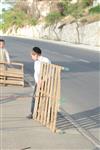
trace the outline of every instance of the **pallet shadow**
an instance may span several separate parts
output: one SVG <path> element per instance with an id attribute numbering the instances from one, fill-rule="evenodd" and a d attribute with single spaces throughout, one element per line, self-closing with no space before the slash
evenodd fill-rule
<path id="1" fill-rule="evenodd" d="M 77 123 L 80 127 L 85 129 L 86 130 L 90 130 L 94 128 L 100 128 L 100 107 L 98 107 L 96 108 L 82 112 L 81 112 L 74 114 L 71 115 L 66 112 L 65 110 L 61 109 L 61 113 L 60 111 L 57 116 L 57 120 L 56 124 L 57 128 L 61 130 L 65 130 L 73 128 L 75 128 L 75 127 L 72 122 L 73 122 Z M 71 122 L 70 120 L 69 118 L 71 118 Z"/>

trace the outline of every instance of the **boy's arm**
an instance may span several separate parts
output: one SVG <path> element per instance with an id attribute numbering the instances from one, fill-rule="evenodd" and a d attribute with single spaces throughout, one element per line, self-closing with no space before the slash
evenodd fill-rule
<path id="1" fill-rule="evenodd" d="M 10 59 L 9 54 L 7 50 L 5 50 L 5 56 L 8 63 L 10 63 Z"/>

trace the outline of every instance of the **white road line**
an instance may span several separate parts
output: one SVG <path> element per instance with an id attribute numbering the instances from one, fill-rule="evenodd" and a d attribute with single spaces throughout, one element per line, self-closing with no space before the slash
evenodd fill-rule
<path id="1" fill-rule="evenodd" d="M 73 58 L 74 57 L 70 55 L 62 54 L 59 52 L 52 51 L 48 51 L 45 49 L 46 52 L 49 53 L 55 54 L 60 56 L 61 58 L 61 56 L 69 58 Z"/>
<path id="2" fill-rule="evenodd" d="M 79 59 L 70 55 L 66 55 L 65 53 L 65 55 L 58 52 L 50 51 L 48 52 L 54 54 L 61 56 L 60 57 L 62 56 L 68 59 L 67 61 L 69 61 L 70 58 L 70 61 L 73 61 L 80 62 L 78 61 L 86 63 L 90 63 L 90 61 L 83 59 Z"/>
<path id="3" fill-rule="evenodd" d="M 83 59 L 79 59 L 79 61 L 86 63 L 90 63 L 90 61 Z"/>

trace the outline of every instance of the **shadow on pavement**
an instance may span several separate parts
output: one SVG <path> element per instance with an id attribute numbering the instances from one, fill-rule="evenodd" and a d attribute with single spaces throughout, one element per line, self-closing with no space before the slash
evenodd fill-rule
<path id="1" fill-rule="evenodd" d="M 100 128 L 100 107 L 98 107 L 96 108 L 82 112 L 74 114 L 71 115 L 67 113 L 67 112 L 62 109 L 61 108 L 61 112 L 58 113 L 57 122 L 57 128 L 61 130 L 65 130 L 69 129 L 74 128 L 73 124 L 67 119 L 68 117 L 68 115 L 83 128 L 87 130 L 94 128 Z"/>

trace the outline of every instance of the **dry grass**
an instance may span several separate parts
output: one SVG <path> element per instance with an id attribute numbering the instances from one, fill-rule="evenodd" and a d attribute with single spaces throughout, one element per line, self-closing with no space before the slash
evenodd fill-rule
<path id="1" fill-rule="evenodd" d="M 73 16 L 69 15 L 65 17 L 61 20 L 61 23 L 71 24 L 71 23 L 75 22 L 75 18 Z"/>
<path id="2" fill-rule="evenodd" d="M 100 21 L 100 14 L 96 14 L 87 16 L 81 18 L 80 21 L 82 25 L 92 23 L 98 21 Z"/>

